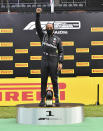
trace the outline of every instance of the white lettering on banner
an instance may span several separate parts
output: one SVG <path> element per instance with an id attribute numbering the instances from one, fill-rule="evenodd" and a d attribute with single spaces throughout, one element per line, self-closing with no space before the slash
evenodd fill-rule
<path id="1" fill-rule="evenodd" d="M 64 30 L 73 29 L 80 29 L 81 27 L 81 22 L 80 21 L 41 21 L 41 25 L 42 29 L 46 30 L 44 29 L 46 29 L 46 24 L 49 22 L 50 23 L 54 23 L 54 28 L 58 30 L 62 30 L 60 29 Z M 22 30 L 32 30 L 36 28 L 35 23 L 36 22 L 31 22 Z"/>
<path id="2" fill-rule="evenodd" d="M 68 34 L 68 31 L 55 31 L 54 34 Z"/>

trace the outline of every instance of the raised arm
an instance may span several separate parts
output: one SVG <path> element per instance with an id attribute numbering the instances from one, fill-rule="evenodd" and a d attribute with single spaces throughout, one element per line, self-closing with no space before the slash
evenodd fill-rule
<path id="1" fill-rule="evenodd" d="M 36 22 L 35 20 L 36 26 L 36 30 L 41 41 L 43 40 L 43 35 L 44 35 L 43 31 L 41 27 L 40 18 L 40 14 L 42 11 L 42 9 L 41 8 L 37 8 L 36 11 Z"/>

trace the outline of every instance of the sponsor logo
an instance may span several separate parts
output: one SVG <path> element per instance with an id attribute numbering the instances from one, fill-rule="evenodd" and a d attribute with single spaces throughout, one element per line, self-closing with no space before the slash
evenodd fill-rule
<path id="1" fill-rule="evenodd" d="M 37 120 L 62 120 L 59 118 L 60 119 L 56 118 L 40 118 Z"/>
<path id="2" fill-rule="evenodd" d="M 92 73 L 103 73 L 103 69 L 92 69 Z"/>
<path id="3" fill-rule="evenodd" d="M 12 61 L 13 60 L 13 56 L 0 56 L 0 61 Z"/>
<path id="4" fill-rule="evenodd" d="M 92 54 L 91 59 L 103 59 L 103 55 L 93 55 Z"/>
<path id="5" fill-rule="evenodd" d="M 42 56 L 30 56 L 30 60 L 41 60 Z"/>
<path id="6" fill-rule="evenodd" d="M 76 48 L 76 53 L 89 53 L 89 48 Z"/>
<path id="7" fill-rule="evenodd" d="M 0 74 L 5 75 L 9 74 L 13 74 L 13 70 L 0 70 Z"/>
<path id="8" fill-rule="evenodd" d="M 0 47 L 13 47 L 13 42 L 0 42 Z"/>
<path id="9" fill-rule="evenodd" d="M 41 97 L 41 83 L 12 83 L 8 82 L 10 83 L 0 83 L 0 101 L 4 101 L 7 102 L 5 101 L 10 102 L 8 101 L 13 102 L 19 102 L 20 100 L 20 103 L 25 101 L 27 101 L 32 102 L 37 101 L 35 102 L 40 101 Z M 64 83 L 58 83 L 60 95 L 60 99 L 61 101 L 65 101 L 66 99 L 65 91 L 66 87 L 66 84 Z M 52 112 L 47 112 L 46 114 L 49 116 L 53 115 Z M 50 83 L 50 85 L 53 91 L 52 83 Z M 53 99 L 54 101 L 54 98 Z"/>
<path id="10" fill-rule="evenodd" d="M 41 46 L 41 42 L 30 42 L 30 46 Z"/>
<path id="11" fill-rule="evenodd" d="M 30 74 L 41 74 L 40 70 L 30 70 Z"/>
<path id="12" fill-rule="evenodd" d="M 89 62 L 76 62 L 76 66 L 78 67 L 82 67 L 89 66 Z"/>
<path id="13" fill-rule="evenodd" d="M 91 32 L 103 32 L 103 27 L 91 27 Z"/>
<path id="14" fill-rule="evenodd" d="M 15 49 L 15 54 L 17 54 L 28 53 L 28 49 Z"/>
<path id="15" fill-rule="evenodd" d="M 54 23 L 54 26 L 55 30 L 62 30 L 75 29 L 80 29 L 81 27 L 81 22 L 79 21 L 49 21 L 49 22 L 50 23 Z M 32 30 L 36 28 L 35 23 L 36 22 L 31 22 L 22 30 Z M 47 25 L 48 21 L 41 21 L 41 26 L 44 31 L 46 28 L 46 23 Z"/>
<path id="16" fill-rule="evenodd" d="M 74 42 L 72 41 L 63 41 L 62 44 L 62 46 L 74 46 Z"/>
<path id="17" fill-rule="evenodd" d="M 28 67 L 28 63 L 15 63 L 15 67 Z"/>
<path id="18" fill-rule="evenodd" d="M 74 55 L 64 55 L 64 60 L 74 60 Z"/>
<path id="19" fill-rule="evenodd" d="M 0 33 L 13 33 L 13 29 L 0 29 Z"/>
<path id="20" fill-rule="evenodd" d="M 91 41 L 91 45 L 94 46 L 96 46 L 103 45 L 103 41 Z"/>
<path id="21" fill-rule="evenodd" d="M 74 69 L 62 69 L 61 72 L 61 74 L 74 74 Z"/>
<path id="22" fill-rule="evenodd" d="M 51 44 L 45 43 L 47 42 L 42 42 L 42 45 L 45 45 L 53 48 L 57 48 L 57 47 Z"/>

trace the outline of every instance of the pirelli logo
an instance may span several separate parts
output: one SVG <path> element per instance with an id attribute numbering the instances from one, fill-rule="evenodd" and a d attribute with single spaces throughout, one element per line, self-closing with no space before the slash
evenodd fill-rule
<path id="1" fill-rule="evenodd" d="M 91 41 L 91 46 L 99 46 L 103 45 L 103 41 Z"/>
<path id="2" fill-rule="evenodd" d="M 42 56 L 30 56 L 30 60 L 41 60 Z"/>
<path id="3" fill-rule="evenodd" d="M 0 74 L 5 75 L 9 74 L 13 74 L 13 70 L 0 70 Z"/>
<path id="4" fill-rule="evenodd" d="M 74 60 L 74 55 L 64 55 L 64 60 Z"/>
<path id="5" fill-rule="evenodd" d="M 41 74 L 41 71 L 39 70 L 30 70 L 30 74 Z"/>
<path id="6" fill-rule="evenodd" d="M 91 59 L 103 59 L 103 55 L 91 55 Z"/>
<path id="7" fill-rule="evenodd" d="M 41 42 L 30 42 L 30 46 L 41 46 Z"/>
<path id="8" fill-rule="evenodd" d="M 103 73 L 103 69 L 92 69 L 92 73 Z"/>
<path id="9" fill-rule="evenodd" d="M 79 67 L 84 67 L 89 66 L 89 62 L 76 62 L 76 66 Z"/>
<path id="10" fill-rule="evenodd" d="M 13 47 L 13 42 L 0 42 L 0 47 Z"/>
<path id="11" fill-rule="evenodd" d="M 74 74 L 74 69 L 62 69 L 61 72 L 61 74 Z"/>
<path id="12" fill-rule="evenodd" d="M 28 49 L 15 49 L 15 54 L 23 54 L 28 53 Z"/>
<path id="13" fill-rule="evenodd" d="M 76 48 L 76 53 L 89 53 L 89 48 Z"/>
<path id="14" fill-rule="evenodd" d="M 103 32 L 103 27 L 91 27 L 91 32 Z"/>
<path id="15" fill-rule="evenodd" d="M 15 63 L 15 67 L 28 67 L 28 63 Z"/>
<path id="16" fill-rule="evenodd" d="M 13 33 L 13 29 L 11 28 L 7 29 L 0 29 L 0 33 Z"/>
<path id="17" fill-rule="evenodd" d="M 12 106 L 23 103 L 36 103 L 40 101 L 41 99 L 41 83 L 37 81 L 36 80 L 36 84 L 34 80 L 34 82 L 29 82 L 28 84 L 28 80 L 25 84 L 25 82 L 20 82 L 20 81 L 18 82 L 12 82 L 12 83 L 10 82 L 0 83 L 0 106 L 4 106 L 5 104 L 5 106 L 9 105 L 9 106 L 13 105 Z M 67 101 L 67 92 L 66 83 L 58 83 L 59 89 L 59 97 L 60 101 L 64 102 Z M 49 83 L 50 86 L 53 91 L 53 87 L 52 83 Z M 53 96 L 53 100 L 55 100 L 54 98 Z"/>
<path id="18" fill-rule="evenodd" d="M 0 56 L 0 61 L 12 61 L 13 60 L 13 56 Z"/>
<path id="19" fill-rule="evenodd" d="M 62 44 L 62 46 L 74 46 L 74 42 L 72 41 L 63 41 Z"/>

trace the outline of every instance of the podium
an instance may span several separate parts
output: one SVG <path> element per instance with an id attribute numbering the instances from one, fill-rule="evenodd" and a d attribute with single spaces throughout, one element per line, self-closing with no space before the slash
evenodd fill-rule
<path id="1" fill-rule="evenodd" d="M 17 105 L 17 115 L 16 120 L 17 118 L 17 123 L 22 124 L 26 124 L 43 125 L 64 125 L 77 123 L 81 123 L 83 121 L 84 117 L 83 108 L 83 104 L 71 103 L 60 103 L 60 106 L 58 107 L 39 107 L 38 104 L 23 104 Z"/>

